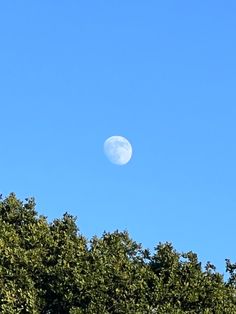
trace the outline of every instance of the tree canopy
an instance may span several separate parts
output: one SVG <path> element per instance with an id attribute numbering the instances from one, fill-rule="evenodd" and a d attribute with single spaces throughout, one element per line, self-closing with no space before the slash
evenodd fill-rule
<path id="1" fill-rule="evenodd" d="M 223 314 L 231 314 L 236 313 L 236 265 L 226 259 L 226 270 L 229 274 L 228 280 L 224 281 L 223 276 L 217 272 L 214 266 L 209 262 L 203 267 L 199 261 L 197 256 L 194 252 L 179 253 L 174 249 L 171 243 L 159 243 L 152 254 L 140 244 L 132 240 L 127 232 L 105 232 L 100 238 L 95 236 L 91 240 L 87 240 L 80 232 L 76 223 L 76 218 L 66 213 L 60 219 L 56 219 L 50 224 L 45 217 L 38 215 L 35 209 L 35 203 L 33 198 L 26 199 L 23 203 L 13 193 L 7 197 L 0 200 L 0 312 L 5 314 L 24 313 L 92 314 L 125 313 L 146 314 L 180 314 L 184 313 Z"/>

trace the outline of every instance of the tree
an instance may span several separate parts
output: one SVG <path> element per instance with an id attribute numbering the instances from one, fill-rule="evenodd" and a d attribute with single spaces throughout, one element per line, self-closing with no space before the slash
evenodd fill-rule
<path id="1" fill-rule="evenodd" d="M 99 238 L 95 236 L 89 241 L 80 233 L 74 217 L 66 213 L 59 219 L 55 219 L 52 223 L 48 223 L 46 217 L 37 215 L 34 199 L 30 198 L 23 202 L 17 199 L 13 193 L 4 199 L 0 199 L 0 312 L 4 314 L 19 313 L 47 314 L 56 313 L 71 314 L 118 313 L 153 314 L 176 313 L 231 314 L 236 313 L 236 304 L 235 265 L 226 259 L 226 269 L 230 275 L 228 281 L 224 282 L 222 275 L 218 273 L 213 265 L 209 263 L 203 268 L 198 260 L 197 256 L 194 252 L 182 253 L 176 252 L 170 243 L 159 243 L 152 254 L 130 238 L 127 232 L 116 231 L 112 233 L 106 232 Z"/>

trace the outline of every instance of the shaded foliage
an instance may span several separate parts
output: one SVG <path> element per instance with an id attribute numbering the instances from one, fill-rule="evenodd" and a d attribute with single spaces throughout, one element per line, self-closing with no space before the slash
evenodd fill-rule
<path id="1" fill-rule="evenodd" d="M 94 237 L 89 241 L 80 233 L 76 225 L 75 218 L 67 213 L 61 218 L 48 223 L 45 217 L 37 214 L 34 200 L 30 198 L 23 202 L 17 199 L 14 194 L 10 194 L 6 199 L 0 199 L 0 312 L 5 314 L 18 313 L 49 313 L 77 314 L 133 313 L 138 314 L 153 313 L 176 313 L 231 314 L 236 313 L 236 265 L 226 259 L 226 269 L 230 276 L 226 283 L 212 264 L 208 263 L 203 269 L 195 253 L 191 252 L 181 254 L 175 251 L 170 243 L 158 244 L 153 255 L 139 244 L 131 240 L 127 232 L 104 233 L 101 238 Z"/>

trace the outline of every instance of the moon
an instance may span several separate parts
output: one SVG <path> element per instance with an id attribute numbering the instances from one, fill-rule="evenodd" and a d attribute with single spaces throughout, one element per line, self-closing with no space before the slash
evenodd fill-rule
<path id="1" fill-rule="evenodd" d="M 130 160 L 132 156 L 132 147 L 130 143 L 125 137 L 121 136 L 110 136 L 104 143 L 104 152 L 111 163 L 118 165 L 123 165 L 127 164 Z"/>

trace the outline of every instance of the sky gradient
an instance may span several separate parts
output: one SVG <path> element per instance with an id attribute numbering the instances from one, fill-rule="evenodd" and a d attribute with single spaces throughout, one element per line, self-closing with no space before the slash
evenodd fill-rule
<path id="1" fill-rule="evenodd" d="M 229 258 L 236 262 L 235 248 L 236 190 L 236 148 L 235 143 L 236 121 L 236 1 L 142 1 L 138 0 L 100 1 L 26 1 L 6 1 L 0 4 L 0 130 L 1 137 L 0 169 L 0 191 L 5 196 L 14 191 L 21 200 L 30 195 L 36 198 L 38 212 L 47 216 L 49 220 L 60 217 L 66 211 L 78 217 L 78 225 L 82 233 L 89 238 L 96 234 L 100 236 L 104 231 L 128 230 L 133 239 L 152 249 L 158 242 L 171 241 L 178 251 L 195 251 L 203 262 L 210 260 L 220 272 L 224 272 L 224 259 Z M 103 142 L 112 135 L 121 135 L 129 139 L 133 147 L 133 159 L 125 166 L 121 167 L 111 164 L 103 154 Z"/>

